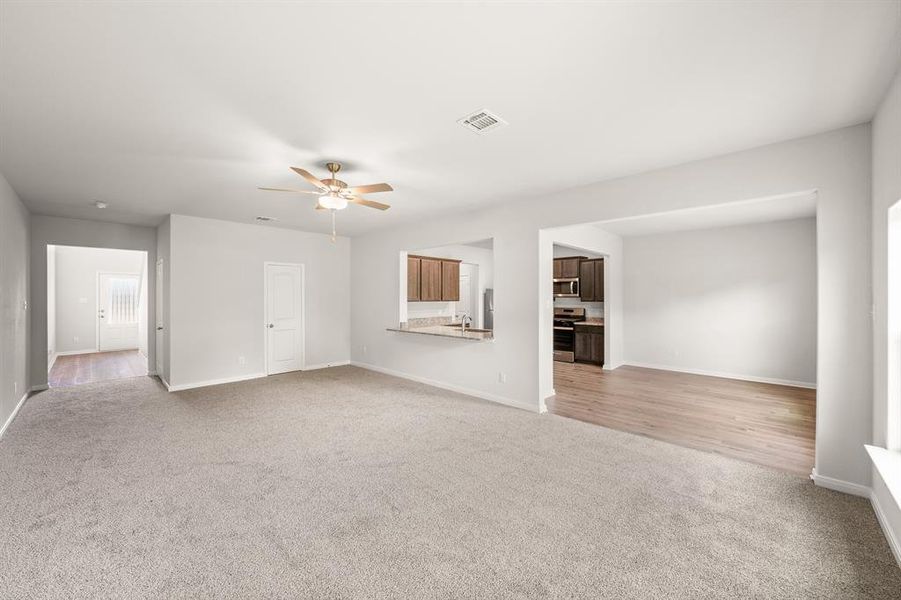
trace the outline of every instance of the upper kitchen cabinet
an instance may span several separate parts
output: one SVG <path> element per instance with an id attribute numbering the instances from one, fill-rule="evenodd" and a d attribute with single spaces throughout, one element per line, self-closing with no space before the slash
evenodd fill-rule
<path id="1" fill-rule="evenodd" d="M 580 277 L 580 263 L 587 257 L 575 256 L 571 257 L 555 258 L 553 264 L 553 279 L 572 279 Z"/>
<path id="2" fill-rule="evenodd" d="M 580 300 L 584 302 L 604 302 L 604 259 L 585 259 L 580 262 L 579 269 L 579 287 Z"/>
<path id="3" fill-rule="evenodd" d="M 407 301 L 420 301 L 421 275 L 421 259 L 413 256 L 408 256 L 407 261 Z"/>
<path id="4" fill-rule="evenodd" d="M 460 301 L 460 260 L 411 255 L 407 257 L 407 302 L 447 301 Z"/>
<path id="5" fill-rule="evenodd" d="M 442 277 L 441 260 L 427 257 L 420 257 L 420 301 L 442 301 Z"/>
<path id="6" fill-rule="evenodd" d="M 452 260 L 441 260 L 442 278 L 442 301 L 460 301 L 460 261 Z"/>

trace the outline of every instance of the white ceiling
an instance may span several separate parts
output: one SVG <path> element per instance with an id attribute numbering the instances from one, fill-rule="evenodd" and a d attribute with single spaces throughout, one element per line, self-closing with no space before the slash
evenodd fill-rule
<path id="1" fill-rule="evenodd" d="M 257 191 L 256 186 L 303 186 L 287 166 L 296 164 L 323 175 L 322 163 L 333 158 L 350 164 L 343 178 L 351 184 L 389 181 L 397 191 L 371 197 L 394 205 L 386 214 L 353 205 L 339 215 L 339 231 L 347 234 L 588 183 L 869 121 L 901 57 L 901 19 L 898 2 L 857 2 L 489 3 L 194 3 L 18 2 L 6 0 L 0 3 L 0 169 L 31 210 L 41 213 L 153 225 L 169 212 L 251 222 L 256 214 L 278 217 L 277 225 L 326 232 L 329 218 L 312 210 L 314 198 Z M 454 122 L 471 111 L 488 107 L 511 123 L 480 137 Z M 91 205 L 96 199 L 110 203 L 102 212 Z"/>
<path id="2" fill-rule="evenodd" d="M 658 234 L 679 231 L 715 228 L 811 217 L 816 216 L 816 191 L 804 191 L 796 193 L 740 202 L 733 202 L 716 205 L 602 222 L 596 225 L 602 229 L 625 237 Z"/>

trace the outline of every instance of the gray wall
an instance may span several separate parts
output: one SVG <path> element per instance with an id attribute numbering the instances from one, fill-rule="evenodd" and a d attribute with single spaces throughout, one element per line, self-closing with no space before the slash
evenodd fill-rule
<path id="1" fill-rule="evenodd" d="M 31 220 L 31 261 L 30 268 L 32 303 L 31 320 L 30 377 L 32 386 L 45 386 L 47 382 L 47 345 L 48 330 L 47 307 L 47 244 L 147 251 L 148 265 L 156 263 L 156 228 L 65 218 L 34 215 Z M 148 281 L 148 314 L 153 316 L 155 308 L 155 273 L 151 272 Z M 148 364 L 151 369 L 155 362 L 155 347 L 151 337 L 148 344 Z M 148 327 L 148 337 L 152 335 L 153 329 Z"/>
<path id="2" fill-rule="evenodd" d="M 28 313 L 31 309 L 29 291 L 29 247 L 30 215 L 4 177 L 0 173 L 0 427 L 4 426 L 27 391 L 28 387 L 30 328 Z"/>
<path id="3" fill-rule="evenodd" d="M 54 246 L 56 259 L 55 298 L 55 327 L 56 331 L 55 348 L 57 352 L 97 351 L 97 272 L 109 272 L 143 274 L 146 256 L 143 252 L 64 246 Z M 142 313 L 146 310 L 146 306 L 140 306 Z M 140 318 L 146 321 L 146 315 L 142 314 Z M 48 322 L 51 320 L 48 306 Z"/>
<path id="4" fill-rule="evenodd" d="M 176 215 L 170 215 L 170 226 L 169 347 L 170 351 L 169 384 L 175 387 L 199 385 L 217 381 L 260 376 L 265 373 L 264 261 L 304 264 L 304 368 L 349 362 L 350 346 L 350 239 L 341 236 L 332 244 L 330 236 L 287 229 Z M 397 273 L 392 284 L 397 287 Z"/>
<path id="5" fill-rule="evenodd" d="M 479 210 L 371 232 L 353 239 L 352 274 L 354 289 L 366 292 L 352 295 L 352 360 L 520 405 L 541 408 L 542 381 L 552 382 L 552 303 L 543 293 L 543 282 L 552 280 L 552 247 L 554 239 L 539 243 L 541 229 L 588 223 L 817 190 L 818 400 L 816 462 L 817 475 L 869 486 L 870 464 L 863 447 L 872 437 L 872 346 L 870 244 L 870 127 L 861 125 L 546 195 L 516 200 Z M 496 315 L 494 344 L 462 344 L 442 339 L 426 340 L 384 331 L 398 321 L 398 251 L 483 238 L 494 238 Z"/>
<path id="6" fill-rule="evenodd" d="M 872 123 L 872 257 L 873 263 L 874 349 L 873 444 L 896 451 L 901 451 L 901 342 L 901 284 L 897 274 L 901 269 L 901 152 L 901 71 L 896 76 Z M 873 477 L 874 498 L 883 512 L 884 526 L 893 532 L 896 543 L 901 543 L 901 502 L 891 494 L 882 476 L 874 468 Z M 893 228 L 892 243 L 889 244 L 889 230 Z M 893 285 L 889 286 L 890 273 L 894 273 Z"/>
<path id="7" fill-rule="evenodd" d="M 624 238 L 625 361 L 630 364 L 785 383 L 815 385 L 816 377 L 816 224 L 814 218 L 792 220 Z"/>

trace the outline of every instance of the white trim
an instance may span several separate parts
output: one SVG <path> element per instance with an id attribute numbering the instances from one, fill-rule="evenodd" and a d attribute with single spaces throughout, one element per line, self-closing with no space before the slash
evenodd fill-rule
<path id="1" fill-rule="evenodd" d="M 871 491 L 869 487 L 855 483 L 820 475 L 818 475 L 815 468 L 811 472 L 810 477 L 817 486 L 832 490 L 857 496 L 867 498 L 871 498 Z"/>
<path id="2" fill-rule="evenodd" d="M 342 366 L 350 365 L 352 361 L 348 360 L 338 361 L 325 363 L 321 363 L 310 365 L 305 365 L 302 370 L 305 371 L 319 370 L 319 369 Z"/>
<path id="3" fill-rule="evenodd" d="M 759 377 L 747 375 L 703 370 L 699 369 L 691 369 L 648 363 L 626 361 L 617 366 L 624 365 L 651 369 L 685 373 L 699 375 L 761 383 L 764 383 L 810 389 L 816 389 L 815 383 L 797 381 L 773 378 Z"/>
<path id="4" fill-rule="evenodd" d="M 880 505 L 877 494 L 873 491 L 870 496 L 871 503 L 878 522 L 887 541 L 893 555 L 899 567 L 901 567 L 901 541 L 896 537 L 894 532 L 890 527 L 887 519 Z"/>
<path id="5" fill-rule="evenodd" d="M 85 349 L 81 350 L 61 351 L 56 353 L 56 357 L 63 356 L 99 353 L 99 351 L 95 349 Z"/>
<path id="6" fill-rule="evenodd" d="M 481 391 L 454 385 L 385 368 L 367 363 L 355 361 L 350 361 L 352 365 L 365 369 L 413 381 L 474 397 L 490 401 L 535 413 L 541 412 L 539 407 L 531 405 L 515 400 Z"/>
<path id="7" fill-rule="evenodd" d="M 6 421 L 0 429 L 0 436 L 1 438 L 11 424 L 28 397 L 30 393 L 26 392 L 19 401 Z"/>
<path id="8" fill-rule="evenodd" d="M 36 392 L 45 391 L 49 389 L 49 384 L 44 383 L 46 384 L 40 384 L 31 386 L 28 391 L 31 393 Z"/>
<path id="9" fill-rule="evenodd" d="M 184 384 L 170 385 L 160 378 L 166 384 L 169 391 L 172 392 L 204 387 L 236 382 L 266 377 L 266 373 L 254 373 L 252 374 L 204 381 Z"/>
<path id="10" fill-rule="evenodd" d="M 886 502 L 893 502 L 901 511 L 901 452 L 870 445 L 864 445 L 875 471 L 874 476 L 880 478 L 888 496 Z M 875 485 L 871 497 L 871 501 L 878 520 L 891 549 L 897 562 L 901 567 L 901 541 L 898 537 L 901 533 L 893 530 L 880 504 Z"/>
<path id="11" fill-rule="evenodd" d="M 160 373 L 156 373 L 155 375 L 165 387 L 168 391 L 172 391 L 170 385 L 166 379 Z"/>
<path id="12" fill-rule="evenodd" d="M 50 359 L 48 362 L 47 372 L 49 373 L 54 365 L 60 353 L 54 352 L 50 355 Z"/>

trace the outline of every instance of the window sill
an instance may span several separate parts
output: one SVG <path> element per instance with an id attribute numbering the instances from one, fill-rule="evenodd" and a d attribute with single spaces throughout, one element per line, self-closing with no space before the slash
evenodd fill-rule
<path id="1" fill-rule="evenodd" d="M 889 450 L 871 445 L 864 446 L 870 457 L 871 461 L 878 472 L 896 503 L 901 507 L 901 452 Z"/>

